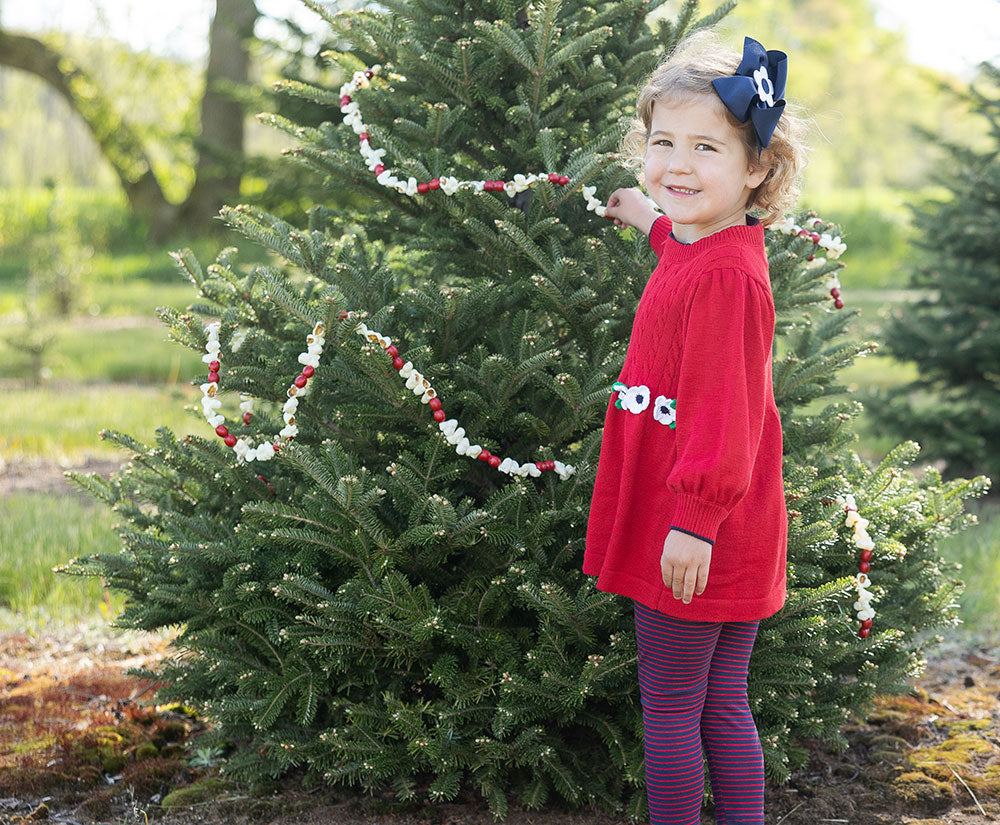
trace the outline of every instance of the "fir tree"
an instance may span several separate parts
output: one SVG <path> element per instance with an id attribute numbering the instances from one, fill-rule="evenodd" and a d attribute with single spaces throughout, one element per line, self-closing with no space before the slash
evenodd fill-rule
<path id="1" fill-rule="evenodd" d="M 279 777 L 297 769 L 309 779 L 433 801 L 480 795 L 499 818 L 511 805 L 594 805 L 640 820 L 647 816 L 634 631 L 630 602 L 599 590 L 580 568 L 604 411 L 623 360 L 632 317 L 654 258 L 646 237 L 619 231 L 585 207 L 580 187 L 596 185 L 598 198 L 636 182 L 615 153 L 642 77 L 694 26 L 711 24 L 726 7 L 695 24 L 696 4 L 687 3 L 678 21 L 645 22 L 657 1 L 441 3 L 388 2 L 388 12 L 361 11 L 329 18 L 349 47 L 331 56 L 347 75 L 378 63 L 385 71 L 356 94 L 375 145 L 399 177 L 508 179 L 518 169 L 567 175 L 567 186 L 545 180 L 526 192 L 429 192 L 410 197 L 379 183 L 358 155 L 356 134 L 337 121 L 309 129 L 274 119 L 301 144 L 290 153 L 321 172 L 331 187 L 362 191 L 372 204 L 360 215 L 314 207 L 302 229 L 250 207 L 223 210 L 228 224 L 276 254 L 274 266 L 241 267 L 232 248 L 205 269 L 186 251 L 176 259 L 201 296 L 187 311 L 161 310 L 175 340 L 202 353 L 207 321 L 218 320 L 224 387 L 260 399 L 251 425 L 275 433 L 306 333 L 324 323 L 325 351 L 296 414 L 297 438 L 267 463 L 242 462 L 208 429 L 181 438 L 162 427 L 152 447 L 119 433 L 105 434 L 134 456 L 109 482 L 79 474 L 76 481 L 111 504 L 121 521 L 122 552 L 77 559 L 70 572 L 102 575 L 129 598 L 117 624 L 135 628 L 181 627 L 178 657 L 157 667 L 161 698 L 189 702 L 215 720 L 214 742 L 237 744 L 226 769 L 235 778 Z M 833 401 L 818 415 L 802 415 L 804 404 L 843 392 L 835 374 L 872 345 L 840 341 L 851 314 L 825 308 L 822 284 L 842 264 L 811 256 L 816 246 L 807 236 L 771 232 L 769 241 L 781 353 L 773 375 L 786 438 L 785 478 L 790 510 L 788 605 L 763 625 L 751 665 L 750 688 L 770 778 L 782 780 L 805 759 L 807 738 L 843 744 L 839 726 L 919 669 L 918 630 L 953 621 L 957 582 L 935 551 L 936 540 L 968 524 L 961 501 L 986 489 L 985 479 L 944 483 L 931 470 L 919 481 L 903 469 L 918 452 L 910 441 L 870 468 L 852 450 L 856 401 Z M 383 334 L 431 381 L 449 415 L 489 452 L 521 461 L 559 460 L 576 468 L 572 474 L 511 475 L 455 451 L 416 394 L 405 388 L 381 343 L 356 336 L 358 320 Z M 876 542 L 872 571 L 878 614 L 870 637 L 859 638 L 852 604 L 858 557 L 836 496 L 852 492 Z M 338 106 L 337 80 L 327 89 L 296 85 L 290 91 Z"/>
<path id="2" fill-rule="evenodd" d="M 940 165 L 934 179 L 948 194 L 914 210 L 917 245 L 922 253 L 921 265 L 912 270 L 909 287 L 923 291 L 926 297 L 895 309 L 885 331 L 887 353 L 902 361 L 914 361 L 920 373 L 915 381 L 886 392 L 873 392 L 868 403 L 880 412 L 874 419 L 877 434 L 908 434 L 922 445 L 928 458 L 944 460 L 946 477 L 981 471 L 994 478 L 1000 473 L 1000 264 L 1000 245 L 996 228 L 1000 220 L 1000 68 L 983 63 L 979 88 L 975 84 L 966 95 L 971 110 L 983 117 L 988 128 L 988 145 L 981 149 L 949 142 L 925 131 L 924 138 L 942 152 L 946 161 Z"/>

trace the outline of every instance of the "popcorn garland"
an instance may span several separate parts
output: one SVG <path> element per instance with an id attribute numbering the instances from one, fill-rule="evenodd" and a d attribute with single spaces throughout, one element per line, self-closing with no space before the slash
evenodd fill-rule
<path id="1" fill-rule="evenodd" d="M 772 224 L 769 228 L 784 234 L 795 235 L 809 238 L 814 244 L 825 251 L 825 257 L 808 256 L 807 261 L 817 260 L 823 262 L 826 258 L 835 259 L 840 257 L 846 249 L 846 244 L 842 242 L 840 236 L 832 236 L 828 233 L 817 233 L 811 230 L 817 224 L 822 222 L 819 218 L 813 217 L 806 220 L 804 228 L 794 223 L 790 216 L 786 216 L 782 221 Z M 825 283 L 837 309 L 842 309 L 844 304 L 840 296 L 840 283 L 836 273 L 831 273 Z"/>
<path id="2" fill-rule="evenodd" d="M 303 368 L 301 374 L 294 379 L 286 391 L 288 398 L 282 409 L 285 427 L 269 440 L 262 440 L 256 445 L 248 438 L 234 436 L 225 425 L 225 417 L 218 411 L 222 404 L 218 397 L 221 365 L 221 346 L 218 338 L 221 322 L 215 321 L 204 327 L 207 334 L 206 353 L 202 359 L 209 367 L 208 380 L 200 386 L 203 393 L 202 408 L 207 421 L 224 443 L 234 451 L 240 463 L 270 460 L 280 448 L 298 434 L 295 416 L 300 397 L 306 394 L 309 380 L 315 373 L 325 341 L 323 337 L 324 325 L 318 322 L 306 339 L 307 349 L 297 357 Z M 241 392 L 240 403 L 243 426 L 248 426 L 253 414 L 253 399 Z M 231 336 L 230 347 L 232 352 L 238 351 L 245 339 L 245 333 L 238 330 Z M 267 485 L 271 494 L 275 492 L 273 485 L 262 475 L 257 475 L 258 480 Z"/>
<path id="3" fill-rule="evenodd" d="M 208 381 L 201 385 L 203 411 L 208 422 L 235 453 L 239 462 L 267 461 L 298 434 L 295 415 L 300 398 L 306 394 L 309 380 L 314 376 L 325 341 L 323 337 L 324 325 L 318 322 L 307 337 L 307 350 L 299 355 L 298 360 L 304 365 L 301 374 L 295 378 L 286 391 L 288 398 L 283 407 L 285 426 L 277 435 L 254 446 L 251 440 L 234 436 L 225 425 L 225 418 L 218 410 L 222 404 L 218 398 L 221 362 L 221 346 L 218 339 L 220 322 L 214 322 L 205 327 L 208 338 L 203 361 L 209 365 Z M 414 368 L 412 362 L 403 360 L 389 338 L 359 322 L 354 331 L 370 342 L 378 343 L 392 359 L 392 364 L 411 391 L 433 411 L 432 415 L 449 444 L 454 445 L 457 453 L 485 462 L 495 469 L 510 475 L 538 477 L 545 471 L 555 471 L 561 480 L 567 480 L 575 471 L 574 466 L 555 460 L 543 460 L 521 464 L 509 457 L 501 458 L 477 444 L 472 444 L 457 419 L 446 419 L 441 400 L 426 378 Z M 243 424 L 248 427 L 252 414 L 254 400 L 241 393 L 240 408 L 243 414 Z M 246 335 L 238 330 L 233 334 L 230 344 L 232 351 L 238 351 Z M 355 312 L 342 310 L 338 316 L 341 320 L 358 317 Z M 274 487 L 262 476 L 257 476 L 274 493 Z"/>
<path id="4" fill-rule="evenodd" d="M 857 617 L 861 624 L 858 630 L 858 636 L 863 639 L 869 636 L 875 611 L 870 605 L 875 596 L 867 589 L 870 582 L 868 575 L 874 542 L 867 531 L 868 521 L 859 515 L 854 496 L 850 494 L 836 497 L 836 502 L 843 507 L 846 513 L 845 525 L 854 529 L 853 541 L 860 550 L 859 572 L 854 581 L 857 592 L 857 599 L 852 606 L 857 612 Z"/>
<path id="5" fill-rule="evenodd" d="M 369 88 L 371 79 L 383 68 L 377 64 L 362 71 L 355 72 L 351 81 L 341 86 L 340 110 L 344 114 L 343 122 L 351 126 L 359 138 L 359 150 L 369 170 L 375 174 L 377 182 L 408 196 L 439 190 L 449 197 L 461 189 L 477 192 L 490 191 L 502 191 L 511 197 L 530 188 L 541 180 L 564 187 L 570 183 L 570 177 L 553 173 L 516 173 L 509 181 L 487 180 L 458 180 L 454 177 L 447 176 L 420 183 L 412 176 L 404 183 L 382 164 L 381 160 L 385 153 L 386 149 L 373 149 L 369 140 L 368 128 L 362 120 L 358 105 L 352 98 L 356 88 Z M 587 209 L 604 218 L 606 207 L 595 196 L 597 186 L 583 186 L 581 193 L 587 203 Z M 406 80 L 402 75 L 390 75 L 393 79 Z"/>
<path id="6" fill-rule="evenodd" d="M 369 88 L 371 79 L 383 69 L 377 64 L 365 70 L 354 72 L 352 80 L 340 86 L 340 110 L 344 115 L 343 119 L 359 136 L 359 150 L 369 170 L 375 174 L 378 183 L 409 196 L 440 190 L 450 197 L 461 188 L 475 192 L 502 191 L 510 198 L 530 188 L 539 181 L 547 181 L 555 185 L 566 186 L 571 180 L 568 176 L 544 172 L 515 174 L 509 181 L 471 180 L 460 181 L 453 177 L 435 178 L 427 182 L 419 182 L 412 176 L 404 183 L 382 164 L 381 159 L 386 154 L 386 149 L 373 149 L 370 143 L 368 128 L 363 122 L 357 102 L 352 97 L 357 88 Z M 772 224 L 771 228 L 785 234 L 807 237 L 826 252 L 826 258 L 837 259 L 847 248 L 839 236 L 813 232 L 812 227 L 821 222 L 819 218 L 806 219 L 806 229 L 794 223 L 787 215 L 782 221 Z M 606 206 L 596 196 L 596 186 L 582 186 L 581 193 L 587 203 L 587 210 L 607 219 Z M 829 289 L 836 309 L 842 309 L 844 304 L 840 297 L 840 283 L 835 273 L 831 273 L 824 285 Z M 811 254 L 806 260 L 825 260 Z M 397 74 L 390 76 L 401 81 L 406 78 Z"/>

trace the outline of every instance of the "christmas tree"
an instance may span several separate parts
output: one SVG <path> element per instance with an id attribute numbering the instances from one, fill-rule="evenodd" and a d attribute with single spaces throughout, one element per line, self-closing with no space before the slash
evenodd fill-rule
<path id="1" fill-rule="evenodd" d="M 912 270 L 909 286 L 926 296 L 895 309 L 886 328 L 886 351 L 901 361 L 915 361 L 919 374 L 913 382 L 889 391 L 873 392 L 868 403 L 879 410 L 874 431 L 879 434 L 910 433 L 924 448 L 929 458 L 944 459 L 946 478 L 972 472 L 986 472 L 991 478 L 1000 474 L 1000 376 L 997 369 L 1000 337 L 1000 251 L 996 231 L 1000 212 L 1000 68 L 983 63 L 979 84 L 965 94 L 971 110 L 982 116 L 988 131 L 987 146 L 979 149 L 949 142 L 928 132 L 923 136 L 944 155 L 945 161 L 938 165 L 935 180 L 948 195 L 915 209 L 916 244 L 922 254 L 920 265 Z"/>
<path id="2" fill-rule="evenodd" d="M 483 798 L 498 818 L 512 805 L 596 806 L 640 820 L 647 816 L 633 618 L 629 601 L 598 590 L 580 568 L 604 410 L 622 364 L 634 311 L 654 259 L 646 237 L 618 230 L 600 215 L 610 192 L 636 182 L 617 153 L 643 77 L 693 28 L 715 22 L 727 6 L 696 22 L 696 3 L 686 3 L 678 20 L 646 23 L 658 0 L 594 4 L 551 0 L 537 3 L 402 2 L 328 18 L 347 46 L 329 57 L 345 73 L 327 88 L 288 84 L 289 91 L 339 108 L 343 118 L 310 129 L 273 117 L 298 143 L 290 154 L 319 171 L 331 187 L 365 193 L 372 205 L 362 214 L 314 207 L 301 228 L 249 207 L 223 210 L 231 227 L 275 253 L 275 265 L 242 267 L 233 248 L 205 268 L 187 251 L 176 256 L 200 297 L 187 311 L 160 310 L 176 341 L 205 354 L 199 434 L 180 436 L 161 428 L 154 446 L 106 432 L 134 457 L 109 481 L 77 474 L 76 481 L 111 504 L 121 521 L 122 553 L 77 559 L 69 571 L 102 577 L 129 596 L 118 625 L 146 629 L 179 625 L 178 656 L 157 668 L 161 698 L 189 702 L 215 721 L 214 742 L 236 744 L 225 770 L 238 779 L 302 774 L 306 780 L 393 792 L 400 799 Z M 851 450 L 857 401 L 833 401 L 819 414 L 805 415 L 804 404 L 843 392 L 835 373 L 873 345 L 839 341 L 852 314 L 828 304 L 840 264 L 836 228 L 805 214 L 768 232 L 779 339 L 773 379 L 786 437 L 785 479 L 790 508 L 788 604 L 762 627 L 751 664 L 750 693 L 771 778 L 781 781 L 804 760 L 809 738 L 844 744 L 839 726 L 920 668 L 917 631 L 953 621 L 958 584 L 934 550 L 936 540 L 968 524 L 961 502 L 987 488 L 986 479 L 944 483 L 930 470 L 919 480 L 904 470 L 919 448 L 904 442 L 873 468 Z M 231 422 L 238 392 L 245 427 Z"/>

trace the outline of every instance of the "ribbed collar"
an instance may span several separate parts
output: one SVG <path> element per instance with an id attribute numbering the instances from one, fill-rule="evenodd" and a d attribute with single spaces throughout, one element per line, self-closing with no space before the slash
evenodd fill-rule
<path id="1" fill-rule="evenodd" d="M 732 226 L 715 233 L 690 244 L 683 243 L 675 239 L 672 233 L 668 234 L 665 241 L 661 257 L 667 257 L 671 260 L 686 260 L 700 255 L 711 248 L 730 243 L 764 247 L 764 228 L 758 219 L 748 216 L 752 224 Z"/>

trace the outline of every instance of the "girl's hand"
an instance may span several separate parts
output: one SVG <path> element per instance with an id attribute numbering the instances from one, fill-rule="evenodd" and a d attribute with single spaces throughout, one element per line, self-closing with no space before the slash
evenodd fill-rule
<path id="1" fill-rule="evenodd" d="M 672 590 L 675 599 L 682 599 L 685 604 L 690 604 L 693 595 L 700 595 L 704 592 L 707 582 L 711 558 L 712 544 L 687 533 L 677 530 L 670 530 L 665 540 L 660 562 L 664 586 Z"/>
<path id="2" fill-rule="evenodd" d="M 659 215 L 651 206 L 645 194 L 639 188 L 619 188 L 613 192 L 608 201 L 605 211 L 605 217 L 613 221 L 617 227 L 627 226 L 633 226 L 647 234 L 653 223 Z"/>

